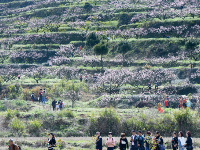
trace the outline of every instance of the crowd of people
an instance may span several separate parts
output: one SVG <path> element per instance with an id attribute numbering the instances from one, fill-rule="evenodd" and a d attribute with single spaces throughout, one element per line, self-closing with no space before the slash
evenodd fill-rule
<path id="1" fill-rule="evenodd" d="M 163 138 L 158 131 L 156 131 L 154 137 L 153 135 L 149 130 L 146 134 L 146 136 L 140 131 L 139 130 L 137 135 L 135 130 L 132 130 L 132 134 L 130 140 L 130 150 L 165 150 L 164 142 Z M 176 150 L 176 149 L 183 150 L 186 148 L 186 150 L 193 150 L 193 145 L 190 131 L 187 131 L 186 134 L 187 139 L 185 142 L 184 138 L 183 133 L 181 130 L 178 134 L 178 138 L 176 132 L 173 132 L 172 136 L 171 145 L 171 149 Z M 121 133 L 121 137 L 119 141 L 119 145 L 117 146 L 116 147 L 115 140 L 112 136 L 112 132 L 108 132 L 108 137 L 105 144 L 107 146 L 107 150 L 113 150 L 117 148 L 121 150 L 125 150 L 129 149 L 129 143 L 126 137 L 125 138 L 125 133 Z M 102 150 L 102 137 L 100 136 L 100 132 L 96 132 L 96 150 Z"/>

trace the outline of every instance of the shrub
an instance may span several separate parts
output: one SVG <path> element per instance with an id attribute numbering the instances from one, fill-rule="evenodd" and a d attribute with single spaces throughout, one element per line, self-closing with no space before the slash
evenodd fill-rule
<path id="1" fill-rule="evenodd" d="M 29 132 L 37 132 L 40 128 L 42 124 L 42 123 L 36 119 L 29 122 Z"/>
<path id="2" fill-rule="evenodd" d="M 112 132 L 114 136 L 115 135 L 118 135 L 120 133 L 121 127 L 120 120 L 118 115 L 116 111 L 112 108 L 106 108 L 100 112 L 100 117 L 96 118 L 93 117 L 95 116 L 91 116 L 90 120 L 90 124 L 89 131 L 91 135 L 94 135 L 97 130 L 101 131 L 102 136 L 103 135 L 107 135 L 108 132 Z"/>
<path id="3" fill-rule="evenodd" d="M 7 112 L 5 118 L 8 120 L 10 120 L 16 116 L 18 112 L 16 111 L 18 110 L 11 110 L 7 109 Z"/>
<path id="4" fill-rule="evenodd" d="M 22 132 L 24 129 L 24 124 L 21 120 L 20 122 L 20 119 L 17 118 L 13 118 L 11 122 L 10 121 L 9 126 L 13 131 Z"/>
<path id="5" fill-rule="evenodd" d="M 100 42 L 99 37 L 95 34 L 97 33 L 94 32 L 90 33 L 88 37 L 86 39 L 86 46 L 92 47 Z"/>
<path id="6" fill-rule="evenodd" d="M 73 113 L 70 109 L 65 110 L 63 111 L 63 115 L 66 117 L 73 118 L 75 117 Z"/>

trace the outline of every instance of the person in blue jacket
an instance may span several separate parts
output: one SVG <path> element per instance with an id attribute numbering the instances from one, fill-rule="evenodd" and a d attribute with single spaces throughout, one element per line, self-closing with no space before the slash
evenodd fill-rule
<path id="1" fill-rule="evenodd" d="M 100 132 L 96 132 L 96 137 L 97 135 L 96 140 L 96 150 L 102 150 L 102 137 L 100 136 Z"/>

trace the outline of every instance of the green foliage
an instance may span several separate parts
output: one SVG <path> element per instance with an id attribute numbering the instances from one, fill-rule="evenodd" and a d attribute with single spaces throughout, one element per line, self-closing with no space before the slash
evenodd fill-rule
<path id="1" fill-rule="evenodd" d="M 123 54 L 123 55 L 132 49 L 131 48 L 131 47 L 127 41 L 121 41 L 118 45 L 118 52 Z"/>
<path id="2" fill-rule="evenodd" d="M 127 24 L 130 22 L 131 18 L 132 17 L 128 14 L 126 13 L 122 13 L 124 14 L 121 14 L 119 18 L 118 27 L 122 25 Z"/>
<path id="3" fill-rule="evenodd" d="M 29 132 L 38 132 L 38 131 L 40 128 L 42 124 L 41 122 L 36 119 L 29 121 L 29 127 L 28 125 L 29 129 Z"/>
<path id="4" fill-rule="evenodd" d="M 115 135 L 117 135 L 120 133 L 121 125 L 120 123 L 120 119 L 116 111 L 112 108 L 106 108 L 102 110 L 99 115 L 101 115 L 97 118 L 95 118 L 93 114 L 90 119 L 90 124 L 89 131 L 91 135 L 95 135 L 93 134 L 97 131 L 101 131 L 101 135 L 107 135 L 108 132 L 112 132 L 114 136 Z"/>
<path id="5" fill-rule="evenodd" d="M 93 33 L 90 33 L 88 37 L 86 39 L 86 46 L 92 47 L 100 42 L 99 38 L 98 37 L 95 32 L 91 32 Z"/>
<path id="6" fill-rule="evenodd" d="M 22 94 L 22 90 L 23 90 L 22 86 L 18 84 L 13 85 L 15 84 L 8 86 L 6 89 L 8 90 L 8 94 L 7 94 L 9 99 L 15 99 L 21 95 Z"/>
<path id="7" fill-rule="evenodd" d="M 9 126 L 13 131 L 17 131 L 18 133 L 23 131 L 25 127 L 24 124 L 21 120 L 17 118 L 13 118 L 11 122 L 10 121 Z"/>
<path id="8" fill-rule="evenodd" d="M 90 12 L 92 8 L 92 5 L 90 3 L 86 2 L 85 3 L 85 4 L 83 8 L 88 12 Z"/>
<path id="9" fill-rule="evenodd" d="M 18 113 L 18 111 L 17 110 L 13 110 L 7 109 L 6 117 L 5 115 L 6 120 L 10 120 L 15 117 Z"/>
<path id="10" fill-rule="evenodd" d="M 185 44 L 185 48 L 188 53 L 189 51 L 189 57 L 190 55 L 191 59 L 195 59 L 193 60 L 197 61 L 199 57 L 199 52 L 195 52 L 195 49 L 198 48 L 199 42 L 199 40 L 192 38 L 188 40 Z"/>
<path id="11" fill-rule="evenodd" d="M 63 113 L 65 117 L 74 118 L 75 117 L 73 113 L 70 109 L 66 109 L 68 110 L 64 110 Z"/>
<path id="12" fill-rule="evenodd" d="M 104 41 L 100 41 L 102 42 L 94 46 L 94 51 L 96 55 L 106 55 L 108 52 L 108 44 L 105 44 Z"/>

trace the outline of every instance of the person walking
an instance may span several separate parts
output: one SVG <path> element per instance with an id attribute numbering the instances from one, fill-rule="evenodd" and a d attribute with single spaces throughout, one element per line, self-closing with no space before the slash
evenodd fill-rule
<path id="1" fill-rule="evenodd" d="M 108 138 L 107 139 L 107 140 L 105 144 L 108 146 L 107 149 L 108 150 L 114 150 L 115 144 L 115 140 L 112 136 L 112 132 L 109 132 L 108 136 L 110 137 Z"/>
<path id="2" fill-rule="evenodd" d="M 125 138 L 125 133 L 121 133 L 121 136 L 119 144 L 119 149 L 122 150 L 126 150 L 126 146 L 128 150 L 129 147 L 128 142 L 128 141 L 126 137 Z"/>
<path id="3" fill-rule="evenodd" d="M 177 132 L 173 132 L 172 137 L 173 135 L 172 140 L 172 146 L 171 146 L 173 150 L 179 149 L 178 148 L 178 139 L 176 133 Z"/>
<path id="4" fill-rule="evenodd" d="M 151 91 L 151 82 L 148 83 L 149 91 Z"/>
<path id="5" fill-rule="evenodd" d="M 181 107 L 183 110 L 183 101 L 181 97 L 179 97 L 180 101 L 179 107 L 179 111 Z"/>
<path id="6" fill-rule="evenodd" d="M 46 104 L 45 103 L 46 95 L 45 89 L 42 94 L 42 103 Z"/>
<path id="7" fill-rule="evenodd" d="M 183 107 L 186 108 L 187 107 L 186 102 L 187 104 L 186 98 L 184 98 L 183 101 Z"/>
<path id="8" fill-rule="evenodd" d="M 42 92 L 43 94 L 42 89 L 40 89 L 39 94 L 39 103 L 42 102 Z"/>
<path id="9" fill-rule="evenodd" d="M 161 114 L 161 102 L 158 103 L 158 108 L 157 113 L 160 112 Z"/>
<path id="10" fill-rule="evenodd" d="M 55 111 L 57 101 L 54 99 L 54 101 L 52 103 L 53 111 Z"/>
<path id="11" fill-rule="evenodd" d="M 138 150 L 145 150 L 144 143 L 144 139 L 142 135 L 142 133 L 139 129 L 138 133 L 139 137 L 138 138 Z"/>
<path id="12" fill-rule="evenodd" d="M 168 95 L 165 101 L 165 108 L 169 108 L 168 104 L 169 100 L 168 99 Z"/>
<path id="13" fill-rule="evenodd" d="M 13 139 L 10 139 L 9 142 L 9 150 L 19 150 L 19 146 L 13 143 Z"/>
<path id="14" fill-rule="evenodd" d="M 50 135 L 50 139 L 48 139 L 48 150 L 52 150 L 56 147 L 56 143 L 55 136 L 53 133 L 48 134 Z"/>
<path id="15" fill-rule="evenodd" d="M 138 136 L 135 131 L 136 130 L 132 130 L 132 134 L 130 142 L 131 142 L 131 149 L 129 150 L 138 150 Z"/>
<path id="16" fill-rule="evenodd" d="M 85 82 L 87 83 L 88 82 L 88 78 L 86 74 Z"/>
<path id="17" fill-rule="evenodd" d="M 80 82 L 82 82 L 82 73 L 80 76 Z"/>
<path id="18" fill-rule="evenodd" d="M 156 82 L 155 86 L 155 90 L 159 89 L 158 88 L 158 82 Z"/>
<path id="19" fill-rule="evenodd" d="M 157 131 L 156 130 L 155 136 L 156 136 L 155 140 L 156 144 L 156 150 L 164 150 L 165 149 L 163 143 L 164 143 L 163 140 L 162 136 L 159 135 L 161 134 Z"/>
<path id="20" fill-rule="evenodd" d="M 61 99 L 59 105 L 60 110 L 62 110 L 63 106 Z"/>
<path id="21" fill-rule="evenodd" d="M 144 142 L 146 143 L 146 149 L 144 150 L 150 150 L 151 148 L 151 147 L 150 143 L 152 139 L 151 134 L 151 132 L 149 130 L 147 133 L 147 137 L 146 137 Z"/>
<path id="22" fill-rule="evenodd" d="M 183 135 L 183 132 L 181 130 L 178 135 L 179 136 L 178 139 L 179 150 L 184 150 L 184 147 L 183 146 L 185 143 Z"/>
<path id="23" fill-rule="evenodd" d="M 96 150 L 102 150 L 102 137 L 100 136 L 100 132 L 96 132 Z"/>
<path id="24" fill-rule="evenodd" d="M 187 131 L 186 135 L 187 139 L 184 145 L 182 146 L 186 147 L 186 150 L 193 150 L 193 145 L 191 137 L 191 132 L 189 131 Z"/>

